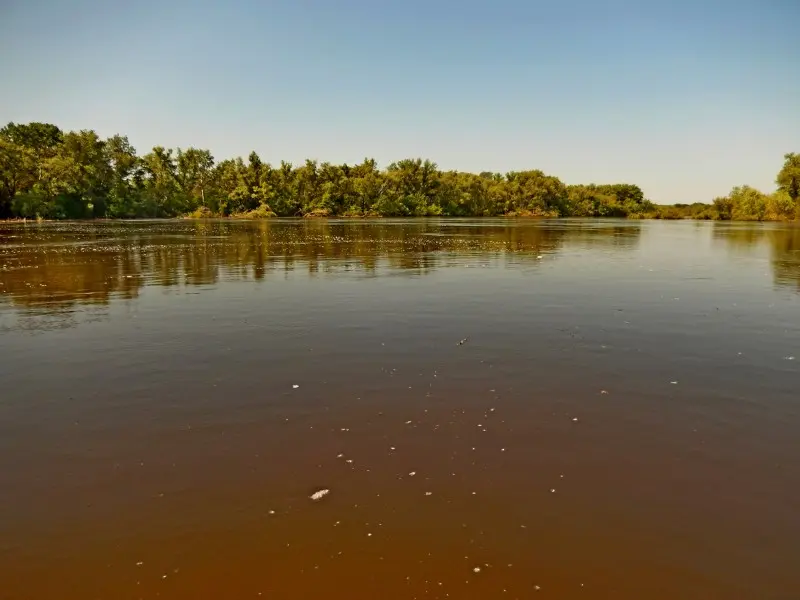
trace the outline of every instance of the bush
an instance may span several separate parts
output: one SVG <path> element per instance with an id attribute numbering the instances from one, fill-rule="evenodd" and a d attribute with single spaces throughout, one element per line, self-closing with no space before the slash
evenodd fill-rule
<path id="1" fill-rule="evenodd" d="M 198 208 L 186 215 L 186 218 L 193 219 L 203 219 L 212 218 L 216 215 L 208 208 L 203 206 Z"/>
<path id="2" fill-rule="evenodd" d="M 246 219 L 253 219 L 270 218 L 278 216 L 265 204 L 261 203 L 258 207 L 252 210 L 248 211 L 235 213 L 231 215 L 231 218 Z"/>

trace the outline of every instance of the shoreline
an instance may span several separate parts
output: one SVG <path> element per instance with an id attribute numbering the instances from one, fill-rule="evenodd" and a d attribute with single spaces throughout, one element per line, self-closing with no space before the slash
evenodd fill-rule
<path id="1" fill-rule="evenodd" d="M 186 216 L 115 218 L 111 217 L 55 219 L 49 218 L 0 218 L 0 224 L 27 224 L 73 222 L 131 222 L 154 221 L 225 221 L 316 220 L 344 221 L 350 220 L 378 221 L 387 219 L 418 220 L 432 219 L 451 220 L 482 220 L 486 219 L 507 220 L 582 220 L 649 221 L 731 222 L 742 223 L 800 223 L 800 219 L 725 219 L 699 218 L 688 216 L 673 217 L 669 216 L 659 216 L 593 217 L 525 215 L 469 216 L 430 215 L 426 216 L 344 215 L 265 216 L 217 215 L 219 216 Z"/>

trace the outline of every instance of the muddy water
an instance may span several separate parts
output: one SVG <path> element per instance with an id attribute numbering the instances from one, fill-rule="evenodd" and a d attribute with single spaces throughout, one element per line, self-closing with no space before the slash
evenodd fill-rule
<path id="1" fill-rule="evenodd" d="M 800 590 L 800 228 L 782 225 L 589 221 L 159 222 L 0 225 L 0 599 L 165 599 L 232 598 L 384 600 L 438 598 L 793 599 Z M 323 488 L 330 492 L 317 502 L 308 497 Z"/>

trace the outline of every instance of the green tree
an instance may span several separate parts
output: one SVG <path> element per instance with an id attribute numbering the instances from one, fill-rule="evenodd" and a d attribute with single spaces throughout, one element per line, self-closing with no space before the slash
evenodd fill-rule
<path id="1" fill-rule="evenodd" d="M 558 216 L 564 213 L 568 198 L 567 187 L 556 177 L 550 176 L 537 169 L 532 171 L 516 172 L 507 173 L 506 177 L 510 192 L 506 212 L 539 216 Z"/>
<path id="2" fill-rule="evenodd" d="M 57 156 L 62 162 L 62 169 L 61 173 L 63 188 L 57 200 L 60 206 L 59 213 L 65 215 L 69 218 L 101 217 L 106 215 L 106 204 L 112 180 L 112 170 L 108 162 L 105 150 L 105 143 L 93 130 L 84 130 L 77 132 L 69 132 L 63 135 L 63 140 L 58 149 Z M 69 179 L 65 176 L 69 170 Z"/>
<path id="3" fill-rule="evenodd" d="M 176 182 L 184 199 L 187 211 L 192 211 L 199 207 L 206 207 L 206 190 L 210 183 L 214 160 L 209 150 L 190 148 L 184 151 L 178 148 L 175 163 L 175 174 Z"/>
<path id="4" fill-rule="evenodd" d="M 800 203 L 796 202 L 792 199 L 787 191 L 783 190 L 778 190 L 766 198 L 766 218 L 772 220 L 790 220 L 798 217 L 798 208 Z"/>
<path id="5" fill-rule="evenodd" d="M 388 184 L 385 178 L 378 168 L 375 160 L 371 158 L 365 158 L 363 162 L 352 169 L 350 174 L 353 181 L 353 203 L 351 207 L 351 214 L 362 215 L 362 216 L 375 213 L 375 207 L 383 196 Z"/>
<path id="6" fill-rule="evenodd" d="M 136 151 L 130 143 L 127 137 L 116 135 L 106 140 L 104 147 L 105 160 L 108 166 L 108 180 L 106 185 L 108 190 L 107 207 L 107 214 L 112 217 L 123 218 L 130 218 L 144 215 L 141 205 L 141 191 L 144 185 L 143 180 L 144 176 L 142 163 L 136 155 Z"/>
<path id="7" fill-rule="evenodd" d="M 0 218 L 8 218 L 12 216 L 12 203 L 19 192 L 30 189 L 36 181 L 37 176 L 36 157 L 31 149 L 17 144 L 6 137 L 0 135 Z"/>
<path id="8" fill-rule="evenodd" d="M 142 162 L 143 173 L 142 206 L 142 216 L 153 217 L 166 217 L 178 215 L 187 208 L 187 204 L 178 185 L 177 176 L 177 170 L 172 150 L 157 145 L 151 152 L 143 157 Z"/>
<path id="9" fill-rule="evenodd" d="M 296 167 L 284 160 L 276 168 L 262 161 L 255 151 L 246 158 L 225 159 L 216 165 L 210 150 L 193 148 L 172 150 L 159 146 L 140 158 L 125 136 L 116 135 L 104 140 L 91 130 L 65 132 L 49 123 L 11 124 L 0 129 L 0 218 L 15 217 L 81 218 L 100 217 L 170 217 L 182 215 L 309 216 L 486 216 L 599 217 L 782 220 L 800 218 L 800 154 L 789 153 L 777 177 L 778 191 L 768 196 L 748 186 L 734 188 L 728 196 L 715 199 L 713 204 L 697 203 L 658 207 L 646 199 L 640 186 L 627 183 L 565 185 L 559 178 L 537 170 L 478 174 L 455 171 L 442 172 L 431 160 L 416 158 L 400 159 L 381 171 L 373 158 L 354 165 L 308 160 Z"/>
<path id="10" fill-rule="evenodd" d="M 776 179 L 779 190 L 786 192 L 793 202 L 797 203 L 800 196 L 800 154 L 794 153 L 788 153 L 784 155 L 785 162 Z"/>
<path id="11" fill-rule="evenodd" d="M 56 126 L 52 124 L 36 122 L 25 124 L 17 124 L 10 122 L 0 130 L 0 136 L 17 145 L 31 150 L 37 162 L 37 168 L 39 162 L 47 158 L 54 156 L 58 147 L 63 142 L 63 132 Z"/>
<path id="12" fill-rule="evenodd" d="M 747 185 L 733 188 L 729 196 L 732 208 L 731 215 L 734 220 L 748 220 L 763 221 L 766 214 L 767 206 L 767 198 L 765 194 Z"/>

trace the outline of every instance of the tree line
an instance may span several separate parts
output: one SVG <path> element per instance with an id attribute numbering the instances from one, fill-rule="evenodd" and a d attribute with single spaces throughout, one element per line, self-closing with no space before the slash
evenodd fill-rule
<path id="1" fill-rule="evenodd" d="M 675 219 L 685 218 L 748 221 L 783 221 L 800 219 L 800 153 L 786 153 L 784 157 L 784 163 L 776 178 L 777 189 L 772 193 L 766 193 L 747 185 L 734 187 L 728 195 L 715 198 L 711 203 L 678 204 L 659 208 L 656 218 Z"/>
<path id="2" fill-rule="evenodd" d="M 94 130 L 64 132 L 54 124 L 33 122 L 26 124 L 10 123 L 0 130 L 0 218 L 78 219 L 83 218 L 152 218 L 186 216 L 292 217 L 309 216 L 501 216 L 673 218 L 677 216 L 696 216 L 682 207 L 660 207 L 647 200 L 639 186 L 630 183 L 567 185 L 556 177 L 537 170 L 479 174 L 440 170 L 434 162 L 417 158 L 400 160 L 381 170 L 373 158 L 351 166 L 308 160 L 302 165 L 264 163 L 255 151 L 245 160 L 241 158 L 216 161 L 209 150 L 192 148 L 175 150 L 157 146 L 143 156 L 138 155 L 126 136 L 116 135 L 103 140 Z M 756 198 L 750 188 L 736 188 L 729 199 L 704 206 L 702 218 L 783 217 L 798 216 L 797 185 L 800 155 L 787 155 L 786 192 Z"/>
<path id="3" fill-rule="evenodd" d="M 0 132 L 0 217 L 83 218 L 126 218 L 192 216 L 471 216 L 527 215 L 536 216 L 625 216 L 653 210 L 638 186 L 630 184 L 598 185 L 566 185 L 556 177 L 534 170 L 503 174 L 486 172 L 479 174 L 439 170 L 434 162 L 417 158 L 400 160 L 381 170 L 372 158 L 355 165 L 338 165 L 310 160 L 299 166 L 284 162 L 276 166 L 264 163 L 255 151 L 245 160 L 238 158 L 216 162 L 209 150 L 191 148 L 174 150 L 158 146 L 140 157 L 126 137 L 118 135 L 103 140 L 92 130 L 63 132 L 55 125 L 43 123 L 8 124 Z"/>

